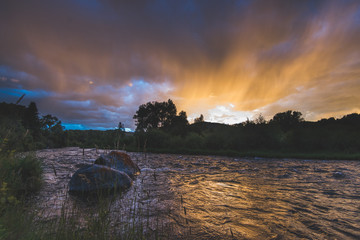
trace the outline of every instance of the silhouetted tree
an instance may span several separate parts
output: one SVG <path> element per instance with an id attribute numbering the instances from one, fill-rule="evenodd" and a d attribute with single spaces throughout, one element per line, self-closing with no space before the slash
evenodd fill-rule
<path id="1" fill-rule="evenodd" d="M 241 123 L 240 125 L 246 127 L 254 126 L 255 124 L 255 122 L 254 121 L 249 119 L 248 117 L 247 120 Z"/>
<path id="2" fill-rule="evenodd" d="M 275 114 L 272 120 L 270 120 L 270 123 L 279 124 L 282 129 L 286 131 L 287 131 L 296 126 L 301 122 L 305 121 L 304 120 L 302 117 L 302 113 L 301 112 L 288 110 L 288 111 L 280 113 Z"/>
<path id="3" fill-rule="evenodd" d="M 254 123 L 257 124 L 266 124 L 266 121 L 263 115 L 261 113 L 254 119 Z"/>
<path id="4" fill-rule="evenodd" d="M 333 117 L 327 119 L 325 118 L 324 118 L 318 121 L 317 122 L 319 126 L 324 126 L 332 124 L 335 124 L 336 122 L 335 118 Z"/>
<path id="5" fill-rule="evenodd" d="M 23 119 L 23 123 L 24 127 L 32 131 L 33 137 L 37 139 L 39 138 L 40 134 L 41 123 L 40 122 L 38 110 L 36 105 L 35 102 L 31 102 L 25 111 Z"/>
<path id="6" fill-rule="evenodd" d="M 135 129 L 138 131 L 147 131 L 148 129 L 166 127 L 164 128 L 171 126 L 172 122 L 176 116 L 177 110 L 175 105 L 171 99 L 166 102 L 149 102 L 140 106 L 136 113 L 133 117 L 135 119 L 137 128 Z"/>
<path id="7" fill-rule="evenodd" d="M 187 115 L 185 111 L 181 111 L 178 116 L 175 117 L 176 123 L 181 125 L 185 126 L 189 124 L 187 119 Z"/>
<path id="8" fill-rule="evenodd" d="M 40 123 L 41 129 L 46 131 L 50 131 L 58 126 L 61 126 L 61 121 L 56 117 L 49 114 L 47 115 L 45 115 L 40 119 Z"/>
<path id="9" fill-rule="evenodd" d="M 49 114 L 48 115 L 44 115 L 40 120 L 41 132 L 43 137 L 45 137 L 46 138 L 41 141 L 46 145 L 42 147 L 61 147 L 65 145 L 65 141 L 64 130 L 63 126 L 61 125 L 61 121 L 56 117 Z"/>
<path id="10" fill-rule="evenodd" d="M 187 119 L 187 115 L 185 111 L 181 111 L 178 116 L 176 116 L 173 120 L 171 125 L 171 129 L 174 134 L 180 134 L 184 136 L 186 133 L 186 128 L 189 124 L 188 120 Z"/>
<path id="11" fill-rule="evenodd" d="M 194 123 L 197 123 L 204 122 L 204 117 L 202 113 L 199 117 L 194 119 Z"/>
<path id="12" fill-rule="evenodd" d="M 354 113 L 350 114 L 343 116 L 340 120 L 339 118 L 339 122 L 346 124 L 356 125 L 360 125 L 360 114 Z"/>
<path id="13" fill-rule="evenodd" d="M 125 128 L 123 123 L 121 122 L 119 122 L 118 125 L 118 130 L 123 131 L 125 131 Z"/>
<path id="14" fill-rule="evenodd" d="M 118 125 L 118 129 L 117 127 L 116 131 L 115 148 L 118 149 L 120 149 L 121 145 L 122 144 L 124 143 L 120 140 L 124 138 L 125 134 L 125 127 L 123 123 L 119 122 Z"/>

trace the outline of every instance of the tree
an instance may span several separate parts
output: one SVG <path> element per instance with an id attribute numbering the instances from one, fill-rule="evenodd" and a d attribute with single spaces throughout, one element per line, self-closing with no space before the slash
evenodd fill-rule
<path id="1" fill-rule="evenodd" d="M 121 122 L 119 122 L 118 125 L 118 130 L 123 131 L 125 131 L 125 128 L 123 123 Z"/>
<path id="2" fill-rule="evenodd" d="M 350 125 L 360 125 L 360 114 L 354 113 L 350 114 L 343 116 L 340 120 L 339 118 L 339 122 Z"/>
<path id="3" fill-rule="evenodd" d="M 149 102 L 145 104 L 140 105 L 133 118 L 136 122 L 136 127 L 137 125 L 136 131 L 146 131 L 153 128 L 166 128 L 170 126 L 176 116 L 177 110 L 175 105 L 171 99 L 166 102 Z"/>
<path id="4" fill-rule="evenodd" d="M 59 126 L 62 128 L 61 123 L 61 121 L 56 117 L 49 114 L 48 115 L 44 115 L 40 120 L 40 125 L 42 130 L 49 131 L 51 131 L 55 129 Z"/>
<path id="5" fill-rule="evenodd" d="M 257 124 L 266 124 L 266 121 L 263 115 L 261 113 L 254 119 L 254 123 Z"/>
<path id="6" fill-rule="evenodd" d="M 202 113 L 199 117 L 194 119 L 194 123 L 199 123 L 204 122 L 204 117 Z"/>
<path id="7" fill-rule="evenodd" d="M 181 111 L 178 116 L 176 116 L 173 122 L 173 126 L 174 124 L 178 125 L 187 126 L 189 124 L 187 119 L 187 115 L 185 111 Z"/>
<path id="8" fill-rule="evenodd" d="M 187 119 L 187 115 L 185 111 L 181 111 L 173 120 L 171 126 L 172 131 L 174 134 L 178 134 L 185 135 L 186 133 L 186 128 L 189 124 L 188 120 Z"/>
<path id="9" fill-rule="evenodd" d="M 28 107 L 25 111 L 24 115 L 23 122 L 24 127 L 32 131 L 34 138 L 38 138 L 40 135 L 40 131 L 41 125 L 40 120 L 38 115 L 39 115 L 37 107 L 35 102 L 31 102 Z"/>
<path id="10" fill-rule="evenodd" d="M 251 120 L 247 117 L 247 120 L 241 123 L 241 125 L 247 127 L 256 125 L 255 124 L 255 122 Z"/>
<path id="11" fill-rule="evenodd" d="M 44 115 L 40 120 L 40 124 L 42 133 L 42 136 L 45 137 L 42 141 L 46 146 L 47 147 L 60 147 L 65 145 L 65 141 L 64 130 L 63 126 L 61 125 L 61 121 L 56 117 L 49 114 L 48 115 Z"/>
<path id="12" fill-rule="evenodd" d="M 301 122 L 305 121 L 304 120 L 302 117 L 302 113 L 300 112 L 288 110 L 288 111 L 280 113 L 275 114 L 272 120 L 270 120 L 270 123 L 279 124 L 282 129 L 286 131 L 287 131 L 296 126 Z"/>
<path id="13" fill-rule="evenodd" d="M 125 127 L 123 123 L 119 122 L 118 125 L 118 127 L 116 131 L 116 135 L 115 146 L 116 149 L 120 149 L 120 142 L 121 142 L 120 140 L 124 138 L 125 134 Z"/>

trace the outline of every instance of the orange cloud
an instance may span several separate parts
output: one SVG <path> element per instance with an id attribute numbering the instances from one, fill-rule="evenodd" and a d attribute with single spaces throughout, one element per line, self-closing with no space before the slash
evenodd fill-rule
<path id="1" fill-rule="evenodd" d="M 31 90 L 39 89 L 56 93 L 57 98 L 78 101 L 91 101 L 105 108 L 116 106 L 119 110 L 126 104 L 131 104 L 121 115 L 127 114 L 129 123 L 138 106 L 146 101 L 174 99 L 179 109 L 187 111 L 189 116 L 198 116 L 201 112 L 211 120 L 233 122 L 237 115 L 240 122 L 245 115 L 250 117 L 261 112 L 270 117 L 277 112 L 292 109 L 301 111 L 313 120 L 326 116 L 343 114 L 359 110 L 360 62 L 360 3 L 356 1 L 230 1 L 220 3 L 216 1 L 176 1 L 167 3 L 142 1 L 122 3 L 116 1 L 60 2 L 41 1 L 25 2 L 3 1 L 0 6 L 0 26 L 2 34 L 0 45 L 5 47 L 0 52 L 0 77 L 18 79 L 13 83 L 0 80 L 0 85 Z M 146 90 L 142 86 L 148 86 L 150 94 L 145 94 Z M 133 81 L 141 81 L 143 85 L 137 85 Z M 58 116 L 67 115 L 63 111 Z"/>

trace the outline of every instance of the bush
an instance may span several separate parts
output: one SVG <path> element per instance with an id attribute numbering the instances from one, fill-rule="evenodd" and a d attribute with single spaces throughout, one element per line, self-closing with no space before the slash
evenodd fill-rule
<path id="1" fill-rule="evenodd" d="M 170 135 L 161 130 L 157 129 L 150 129 L 146 134 L 147 141 L 146 142 L 146 147 L 149 148 L 167 148 L 169 143 Z"/>
<path id="2" fill-rule="evenodd" d="M 225 150 L 227 146 L 227 141 L 226 134 L 224 133 L 217 132 L 213 132 L 205 135 L 205 143 L 206 149 L 217 150 Z"/>
<path id="3" fill-rule="evenodd" d="M 182 137 L 178 136 L 171 136 L 170 140 L 169 138 L 168 147 L 171 149 L 182 149 L 184 146 L 184 139 Z"/>
<path id="4" fill-rule="evenodd" d="M 32 154 L 28 154 L 24 156 L 14 156 L 14 153 L 4 154 L 3 152 L 0 156 L 0 181 L 3 188 L 5 183 L 8 190 L 12 195 L 18 197 L 25 194 L 34 192 L 40 189 L 42 181 L 42 173 L 41 162 Z"/>
<path id="5" fill-rule="evenodd" d="M 191 149 L 202 149 L 204 146 L 204 138 L 198 134 L 191 132 L 193 133 L 189 133 L 188 135 L 185 139 L 185 147 Z"/>
<path id="6" fill-rule="evenodd" d="M 7 151 L 15 149 L 19 151 L 27 151 L 35 149 L 35 145 L 30 131 L 25 129 L 19 120 L 14 120 L 6 118 L 0 118 L 0 151 Z"/>

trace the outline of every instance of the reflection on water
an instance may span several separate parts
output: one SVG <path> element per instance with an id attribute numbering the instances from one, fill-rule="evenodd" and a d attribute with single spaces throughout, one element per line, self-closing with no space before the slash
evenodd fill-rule
<path id="1" fill-rule="evenodd" d="M 222 239 L 226 238 L 247 239 L 296 239 L 300 238 L 311 239 L 360 239 L 360 233 L 360 163 L 353 161 L 325 161 L 258 159 L 254 160 L 217 157 L 197 157 L 166 155 L 150 155 L 146 167 L 152 168 L 154 172 L 168 181 L 160 181 L 169 185 L 169 189 L 164 190 L 176 198 L 177 210 L 171 216 L 182 231 L 191 228 L 191 239 Z M 153 179 L 150 184 L 157 184 Z M 341 173 L 341 177 L 336 176 Z"/>
<path id="2" fill-rule="evenodd" d="M 199 156 L 185 156 L 161 154 L 148 154 L 146 158 L 141 154 L 129 153 L 143 171 L 135 181 L 131 189 L 116 199 L 111 208 L 114 224 L 119 224 L 127 223 L 131 217 L 131 211 L 135 211 L 142 216 L 132 221 L 141 221 L 145 227 L 143 231 L 157 231 L 166 228 L 171 230 L 173 239 L 356 239 L 360 239 L 360 162 L 354 161 L 285 160 L 269 159 L 238 159 L 221 157 Z"/>

